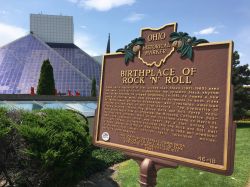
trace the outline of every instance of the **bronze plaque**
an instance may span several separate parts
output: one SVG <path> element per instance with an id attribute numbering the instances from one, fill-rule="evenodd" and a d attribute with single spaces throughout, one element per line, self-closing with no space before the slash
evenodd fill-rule
<path id="1" fill-rule="evenodd" d="M 117 149 L 150 157 L 171 161 L 184 165 L 209 171 L 228 175 L 232 173 L 233 168 L 235 137 L 235 127 L 232 122 L 231 66 L 233 46 L 233 42 L 208 43 L 200 44 L 192 48 L 193 52 L 192 59 L 186 58 L 181 58 L 176 48 L 164 47 L 164 54 L 153 54 L 155 51 L 147 51 L 147 54 L 151 53 L 151 55 L 146 55 L 147 45 L 151 45 L 149 35 L 165 32 L 165 37 L 162 37 L 162 41 L 153 41 L 153 45 L 168 43 L 170 33 L 175 31 L 176 25 L 170 24 L 170 29 L 163 28 L 151 30 L 149 29 L 142 30 L 142 37 L 145 38 L 145 44 L 136 58 L 126 66 L 124 60 L 124 54 L 120 53 L 109 54 L 104 56 L 101 79 L 100 92 L 94 135 L 94 145 Z"/>

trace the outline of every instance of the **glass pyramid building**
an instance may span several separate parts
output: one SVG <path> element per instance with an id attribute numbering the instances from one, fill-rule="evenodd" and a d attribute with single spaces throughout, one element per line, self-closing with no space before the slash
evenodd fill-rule
<path id="1" fill-rule="evenodd" d="M 99 84 L 101 67 L 95 60 L 73 43 L 53 43 L 45 42 L 34 34 L 29 34 L 0 48 L 0 94 L 29 94 L 32 86 L 36 91 L 40 74 L 41 67 L 44 60 L 49 59 L 53 68 L 56 88 L 58 92 L 67 94 L 69 89 L 73 94 L 76 91 L 80 92 L 81 96 L 91 96 L 91 91 L 92 79 L 95 78 L 98 86 Z M 99 89 L 97 85 L 97 90 Z"/>

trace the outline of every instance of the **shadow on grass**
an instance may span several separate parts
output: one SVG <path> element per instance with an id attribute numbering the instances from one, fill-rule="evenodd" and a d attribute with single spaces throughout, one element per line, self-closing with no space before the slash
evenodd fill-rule
<path id="1" fill-rule="evenodd" d="M 87 164 L 85 172 L 85 179 L 82 180 L 77 186 L 77 187 L 81 187 L 85 186 L 90 187 L 119 187 L 118 183 L 114 181 L 112 177 L 111 177 L 114 173 L 115 172 L 114 168 L 116 167 L 113 165 L 121 162 L 127 159 L 127 157 L 123 154 L 121 152 L 108 149 L 102 148 L 93 147 L 91 158 L 85 163 Z"/>
<path id="2" fill-rule="evenodd" d="M 237 126 L 237 128 L 250 128 L 250 123 L 238 123 Z"/>
<path id="3" fill-rule="evenodd" d="M 78 184 L 77 187 L 119 187 L 119 184 L 113 180 L 111 176 L 114 174 L 115 170 L 110 168 L 109 168 L 105 170 L 105 171 L 97 173 L 88 178 L 88 180 L 83 181 Z"/>

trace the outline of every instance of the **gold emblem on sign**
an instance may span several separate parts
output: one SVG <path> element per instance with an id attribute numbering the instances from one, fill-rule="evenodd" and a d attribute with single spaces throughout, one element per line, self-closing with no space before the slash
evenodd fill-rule
<path id="1" fill-rule="evenodd" d="M 173 45 L 169 42 L 170 40 L 170 34 L 177 31 L 176 30 L 177 24 L 175 23 L 171 23 L 173 24 L 169 24 L 157 29 L 149 28 L 145 28 L 141 30 L 141 37 L 145 39 L 145 43 L 141 50 L 139 52 L 139 58 L 142 62 L 143 63 L 150 67 L 155 66 L 159 68 L 163 64 L 165 63 L 168 58 L 173 53 L 175 49 Z"/>

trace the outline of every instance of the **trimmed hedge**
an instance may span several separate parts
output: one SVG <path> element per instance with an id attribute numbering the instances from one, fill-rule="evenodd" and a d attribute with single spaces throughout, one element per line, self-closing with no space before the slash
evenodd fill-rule
<path id="1" fill-rule="evenodd" d="M 250 119 L 244 119 L 236 121 L 237 127 L 250 127 Z"/>
<path id="2" fill-rule="evenodd" d="M 54 110 L 50 109 L 46 110 L 30 112 L 18 111 L 9 111 L 0 107 L 0 177 L 4 174 L 4 178 L 8 180 L 10 184 L 18 186 L 47 187 L 72 186 L 82 179 L 87 177 L 96 172 L 103 170 L 117 162 L 123 161 L 126 158 L 119 152 L 94 147 L 91 143 L 87 118 L 75 112 L 64 110 Z"/>
<path id="3" fill-rule="evenodd" d="M 22 118 L 22 125 L 18 126 L 17 128 L 22 136 L 29 144 L 29 148 L 25 150 L 25 153 L 29 155 L 30 157 L 38 160 L 41 162 L 41 166 L 45 171 L 51 173 L 43 185 L 46 186 L 57 185 L 61 186 L 62 185 L 66 186 L 71 184 L 84 174 L 84 166 L 86 165 L 85 161 L 90 155 L 89 148 L 91 144 L 90 136 L 88 130 L 87 121 L 80 120 L 73 112 L 61 110 L 53 110 L 48 110 L 42 111 L 35 113 L 26 113 Z"/>
<path id="4" fill-rule="evenodd" d="M 1 143 L 5 143 L 5 148 L 2 150 L 3 154 L 7 155 L 7 159 L 2 161 L 4 163 L 10 178 L 13 183 L 22 186 L 69 186 L 76 182 L 84 175 L 86 162 L 91 156 L 90 148 L 91 146 L 91 138 L 88 131 L 88 125 L 84 118 L 80 119 L 78 115 L 72 112 L 63 110 L 46 110 L 33 112 L 15 111 L 8 111 L 1 109 L 1 122 L 0 133 L 5 135 Z"/>

